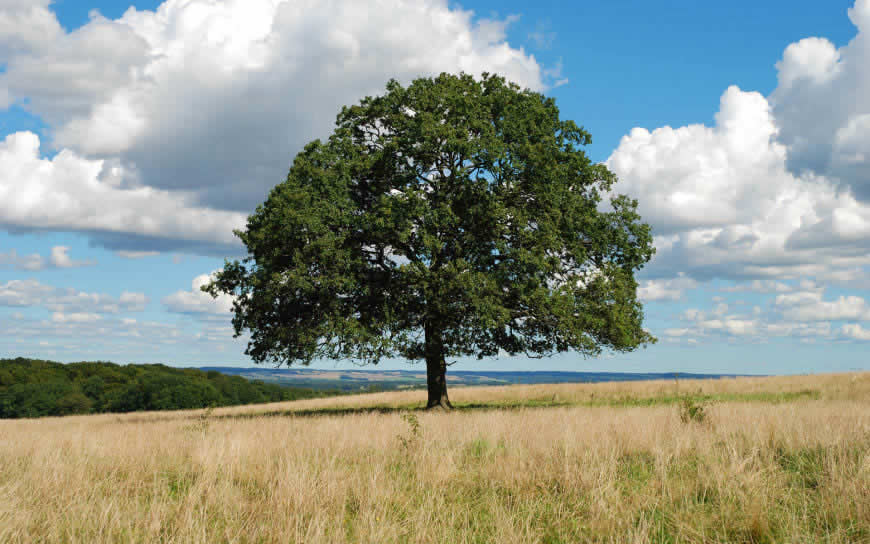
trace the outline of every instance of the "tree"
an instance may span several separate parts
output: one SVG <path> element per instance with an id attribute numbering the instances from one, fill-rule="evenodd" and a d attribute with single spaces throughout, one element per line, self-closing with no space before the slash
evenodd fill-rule
<path id="1" fill-rule="evenodd" d="M 490 357 L 502 352 L 540 357 L 573 349 L 587 357 L 607 349 L 626 352 L 656 340 L 642 328 L 643 309 L 637 299 L 634 275 L 654 254 L 650 230 L 636 212 L 637 202 L 625 196 L 613 196 L 608 207 L 601 202 L 617 179 L 603 164 L 594 164 L 580 148 L 592 142 L 589 134 L 570 120 L 561 120 L 555 100 L 506 82 L 501 76 L 443 75 L 415 80 L 407 88 L 391 80 L 383 96 L 367 97 L 357 105 L 343 108 L 328 141 L 313 140 L 296 156 L 287 177 L 248 218 L 246 229 L 236 232 L 249 251 L 245 260 L 228 262 L 203 289 L 214 296 L 232 294 L 235 336 L 251 331 L 246 353 L 257 363 L 308 364 L 316 358 L 349 359 L 365 364 L 396 356 L 427 362 L 428 407 L 450 407 L 446 383 L 447 359 L 458 356 Z"/>

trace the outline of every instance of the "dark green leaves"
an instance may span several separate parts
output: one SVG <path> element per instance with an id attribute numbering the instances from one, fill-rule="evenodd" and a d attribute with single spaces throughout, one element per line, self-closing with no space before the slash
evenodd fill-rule
<path id="1" fill-rule="evenodd" d="M 592 164 L 581 148 L 590 142 L 590 135 L 572 121 L 561 121 L 555 101 L 486 74 L 480 79 L 445 74 L 416 80 L 407 88 L 391 80 L 384 96 L 368 97 L 340 112 L 333 135 L 325 142 L 313 141 L 296 158 L 286 179 L 250 217 L 245 231 L 237 233 L 250 251 L 248 260 L 229 263 L 205 291 L 235 295 L 234 324 L 237 334 L 251 331 L 248 353 L 258 362 L 307 363 L 316 358 L 346 358 L 372 363 L 389 356 L 421 358 L 425 352 L 423 329 L 437 330 L 444 343 L 444 355 L 493 355 L 502 351 L 541 355 L 570 350 L 592 355 L 603 349 L 630 350 L 655 339 L 642 330 L 642 308 L 636 298 L 635 274 L 652 256 L 650 227 L 640 221 L 634 201 L 622 196 L 613 199 L 610 212 L 600 212 L 601 195 L 610 191 L 616 179 L 602 164 Z"/>

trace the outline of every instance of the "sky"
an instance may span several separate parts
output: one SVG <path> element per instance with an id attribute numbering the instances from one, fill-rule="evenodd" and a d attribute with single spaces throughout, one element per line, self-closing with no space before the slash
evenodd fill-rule
<path id="1" fill-rule="evenodd" d="M 462 361 L 453 369 L 502 370 L 655 371 L 778 374 L 870 370 L 870 59 L 870 0 L 735 0 L 728 2 L 613 0 L 555 1 L 313 0 L 0 0 L 0 357 L 26 356 L 62 361 L 109 360 L 121 363 L 248 366 L 244 338 L 233 339 L 229 298 L 212 299 L 198 289 L 226 260 L 244 256 L 244 248 L 232 233 L 285 175 L 291 160 L 307 141 L 328 136 L 340 107 L 381 92 L 390 77 L 403 82 L 442 72 L 495 73 L 555 98 L 563 118 L 575 120 L 593 135 L 586 152 L 618 175 L 617 191 L 638 198 L 640 214 L 652 225 L 657 254 L 638 277 L 648 328 L 660 341 L 633 353 L 586 358 L 568 353 L 541 360 L 513 357 Z M 406 360 L 383 361 L 381 368 L 409 368 Z M 346 367 L 347 362 L 318 362 L 320 368 Z"/>

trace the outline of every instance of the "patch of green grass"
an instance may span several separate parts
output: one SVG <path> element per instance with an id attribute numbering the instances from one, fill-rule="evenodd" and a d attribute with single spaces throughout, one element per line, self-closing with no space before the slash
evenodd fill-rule
<path id="1" fill-rule="evenodd" d="M 818 489 L 822 484 L 825 478 L 826 471 L 825 467 L 826 449 L 821 446 L 788 451 L 782 448 L 778 448 L 775 453 L 775 460 L 784 471 L 788 473 L 794 485 L 810 489 Z"/>
<path id="2" fill-rule="evenodd" d="M 575 404 L 589 406 L 628 407 L 646 407 L 660 405 L 668 405 L 684 403 L 688 399 L 695 403 L 730 402 L 759 402 L 776 404 L 801 400 L 816 400 L 821 398 L 821 391 L 809 390 L 803 390 L 794 392 L 761 392 L 704 394 L 681 395 L 676 394 L 645 397 L 635 397 L 626 395 L 618 397 L 590 399 Z"/>
<path id="3" fill-rule="evenodd" d="M 637 528 L 647 524 L 648 529 L 647 533 L 651 542 L 655 542 L 659 544 L 674 544 L 678 541 L 677 536 L 678 532 L 675 523 L 669 514 L 657 506 L 655 506 L 642 510 L 635 516 L 635 524 Z"/>
<path id="4" fill-rule="evenodd" d="M 465 451 L 465 457 L 478 461 L 484 459 L 491 447 L 489 443 L 485 438 L 480 437 L 467 444 Z"/>
<path id="5" fill-rule="evenodd" d="M 355 522 L 360 512 L 361 506 L 361 502 L 352 489 L 345 498 L 343 524 L 345 532 L 345 535 L 349 541 L 354 541 L 356 533 Z"/>
<path id="6" fill-rule="evenodd" d="M 472 464 L 479 463 L 490 460 L 493 457 L 506 451 L 506 447 L 503 440 L 494 445 L 484 437 L 478 437 L 465 445 L 462 457 L 465 464 Z"/>
<path id="7" fill-rule="evenodd" d="M 488 402 L 462 403 L 454 403 L 455 410 L 465 411 L 495 409 L 508 409 L 541 408 L 564 407 L 576 406 L 582 403 L 563 400 L 553 396 L 554 397 L 525 399 L 510 399 Z"/>
<path id="8" fill-rule="evenodd" d="M 188 491 L 192 486 L 196 479 L 196 475 L 173 470 L 170 470 L 159 474 L 160 478 L 166 487 L 168 496 L 175 500 L 180 499 L 187 495 Z"/>
<path id="9" fill-rule="evenodd" d="M 694 489 L 690 498 L 691 503 L 696 506 L 707 507 L 714 507 L 718 504 L 720 499 L 718 490 L 714 487 L 703 483 L 698 483 Z"/>
<path id="10" fill-rule="evenodd" d="M 508 399 L 483 402 L 454 402 L 454 411 L 461 411 L 513 410 L 583 406 L 588 407 L 648 407 L 684 403 L 687 399 L 696 404 L 706 404 L 724 402 L 756 402 L 777 404 L 805 400 L 817 400 L 821 398 L 821 392 L 816 390 L 803 390 L 792 392 L 768 392 L 697 394 L 686 395 L 680 394 L 670 394 L 642 397 L 627 395 L 608 397 L 593 397 L 583 400 L 567 400 L 556 395 L 526 399 Z M 291 409 L 267 412 L 258 412 L 212 416 L 210 420 L 233 419 L 250 419 L 262 417 L 312 417 L 363 414 L 391 414 L 399 412 L 425 412 L 425 407 L 416 401 L 397 404 L 383 404 L 364 406 L 327 406 L 318 408 L 298 410 Z"/>
<path id="11" fill-rule="evenodd" d="M 638 487 L 642 487 L 646 485 L 655 473 L 655 457 L 650 451 L 639 451 L 624 454 L 619 458 L 617 468 L 617 475 L 621 484 L 629 491 Z"/>

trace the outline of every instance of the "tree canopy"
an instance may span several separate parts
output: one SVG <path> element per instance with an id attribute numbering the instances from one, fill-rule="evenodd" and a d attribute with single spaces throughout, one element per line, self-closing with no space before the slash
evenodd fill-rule
<path id="1" fill-rule="evenodd" d="M 604 350 L 628 351 L 655 340 L 642 327 L 643 312 L 634 275 L 654 254 L 650 227 L 640 220 L 636 201 L 620 194 L 605 202 L 617 178 L 602 164 L 593 163 L 581 148 L 591 142 L 590 134 L 571 120 L 562 120 L 554 99 L 514 85 L 495 75 L 443 75 L 415 80 L 407 87 L 390 80 L 383 95 L 365 98 L 358 104 L 343 108 L 327 141 L 314 140 L 296 156 L 287 177 L 249 217 L 246 228 L 236 232 L 249 251 L 245 260 L 229 262 L 204 289 L 213 295 L 232 294 L 236 335 L 251 332 L 246 353 L 256 362 L 307 364 L 318 358 L 347 359 L 370 364 L 391 356 L 427 361 L 430 406 L 449 406 L 445 377 L 448 358 L 462 356 L 491 357 L 503 352 L 538 357 L 571 350 L 590 357 Z"/>

